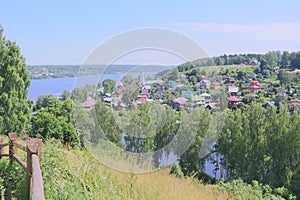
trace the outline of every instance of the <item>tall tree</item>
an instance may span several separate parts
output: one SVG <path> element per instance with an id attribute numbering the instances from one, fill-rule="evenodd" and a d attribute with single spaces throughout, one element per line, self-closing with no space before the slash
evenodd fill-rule
<path id="1" fill-rule="evenodd" d="M 15 42 L 10 41 L 5 38 L 3 34 L 3 29 L 0 25 L 0 129 L 1 133 L 6 134 L 11 131 L 19 131 L 27 129 L 29 127 L 30 117 L 30 111 L 28 107 L 27 97 L 28 89 L 31 83 L 30 78 L 29 72 L 26 66 L 25 61 L 20 51 L 20 49 Z"/>

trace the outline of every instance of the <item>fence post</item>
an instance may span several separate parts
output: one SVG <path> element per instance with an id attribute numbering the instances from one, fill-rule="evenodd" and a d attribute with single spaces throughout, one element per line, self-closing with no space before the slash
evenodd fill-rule
<path id="1" fill-rule="evenodd" d="M 9 153 L 10 165 L 12 165 L 14 157 L 13 156 L 14 152 L 15 154 L 14 141 L 18 140 L 17 139 L 17 133 L 15 132 L 11 132 L 10 134 L 9 132 L 9 136 L 8 134 L 10 140 L 9 143 Z"/>
<path id="2" fill-rule="evenodd" d="M 32 179 L 32 154 L 37 154 L 39 157 L 41 154 L 42 140 L 40 139 L 31 139 L 33 140 L 28 140 L 26 141 L 27 159 L 27 165 L 26 182 L 26 193 L 29 200 L 30 198 L 31 181 Z"/>
<path id="3" fill-rule="evenodd" d="M 3 139 L 0 139 L 0 159 L 2 159 L 3 149 L 2 144 L 4 143 Z"/>

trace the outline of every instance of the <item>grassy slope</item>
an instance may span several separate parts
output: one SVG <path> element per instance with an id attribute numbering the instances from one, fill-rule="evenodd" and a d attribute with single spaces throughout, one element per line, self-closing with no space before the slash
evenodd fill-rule
<path id="1" fill-rule="evenodd" d="M 236 71 L 249 72 L 253 72 L 258 66 L 247 66 L 229 65 L 223 65 L 219 66 L 211 66 L 197 67 L 184 72 L 184 73 L 188 73 L 195 69 L 197 69 L 201 71 L 204 70 L 206 73 L 211 74 L 213 72 L 221 72 L 219 71 L 228 69 L 230 71 Z"/>
<path id="2" fill-rule="evenodd" d="M 49 141 L 43 145 L 42 164 L 42 169 L 45 195 L 45 199 L 101 199 L 111 199 L 115 200 L 122 199 L 156 199 L 171 200 L 215 199 L 264 199 L 281 200 L 282 198 L 268 193 L 262 192 L 261 187 L 256 184 L 251 185 L 244 183 L 240 180 L 234 181 L 226 184 L 222 183 L 215 185 L 204 185 L 199 181 L 188 178 L 180 179 L 170 175 L 168 169 L 162 169 L 153 173 L 139 174 L 132 174 L 124 173 L 109 169 L 101 164 L 90 154 L 86 151 L 80 150 L 68 150 L 61 145 L 56 141 Z M 0 160 L 0 197 L 4 193 L 7 195 L 11 194 L 19 199 L 25 199 L 25 172 L 16 162 L 11 166 L 9 166 L 7 157 Z M 25 155 L 20 155 L 21 151 L 17 153 L 24 159 Z M 6 187 L 6 191 L 2 190 Z"/>
<path id="3" fill-rule="evenodd" d="M 86 151 L 74 150 L 68 151 L 53 144 L 44 145 L 42 166 L 46 199 L 228 199 L 228 194 L 223 192 L 216 186 L 205 186 L 197 181 L 190 179 L 179 179 L 173 176 L 169 175 L 168 170 L 164 169 L 153 173 L 135 175 L 115 171 L 103 166 Z M 56 152 L 55 156 L 52 152 Z"/>

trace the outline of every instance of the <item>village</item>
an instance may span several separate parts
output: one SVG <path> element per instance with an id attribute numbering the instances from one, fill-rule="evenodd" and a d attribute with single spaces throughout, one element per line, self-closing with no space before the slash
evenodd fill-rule
<path id="1" fill-rule="evenodd" d="M 96 98 L 91 95 L 80 105 L 86 110 L 91 110 L 98 100 L 110 104 L 116 110 L 129 109 L 127 108 L 136 107 L 141 104 L 147 102 L 157 102 L 165 106 L 169 106 L 179 111 L 188 108 L 203 107 L 212 111 L 219 106 L 220 102 L 219 96 L 214 94 L 218 91 L 223 91 L 227 95 L 227 109 L 236 109 L 252 103 L 258 102 L 262 104 L 264 108 L 271 106 L 277 106 L 281 103 L 288 103 L 290 112 L 292 113 L 298 110 L 296 105 L 300 105 L 300 101 L 298 98 L 298 90 L 297 85 L 293 84 L 281 86 L 279 80 L 273 81 L 260 78 L 260 80 L 240 76 L 243 68 L 255 68 L 260 63 L 254 62 L 249 65 L 242 64 L 238 66 L 232 66 L 237 70 L 235 76 L 226 69 L 228 76 L 222 74 L 223 68 L 218 74 L 215 72 L 204 76 L 203 70 L 197 69 L 191 72 L 179 73 L 174 69 L 166 75 L 163 77 L 157 77 L 153 79 L 146 80 L 142 72 L 135 87 L 135 92 L 131 90 L 132 101 L 127 104 L 123 102 L 124 95 L 127 89 L 122 82 L 122 80 L 115 81 L 115 86 L 113 91 L 109 92 L 105 92 L 105 87 L 98 88 Z M 292 75 L 298 75 L 298 70 L 292 71 L 286 70 L 282 72 L 287 76 Z M 272 72 L 273 79 L 279 77 L 280 70 L 276 67 Z"/>

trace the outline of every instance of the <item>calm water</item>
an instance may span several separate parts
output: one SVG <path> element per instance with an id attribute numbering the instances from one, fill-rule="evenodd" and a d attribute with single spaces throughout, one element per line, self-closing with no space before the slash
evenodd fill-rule
<path id="1" fill-rule="evenodd" d="M 96 84 L 100 81 L 107 79 L 117 80 L 121 79 L 123 75 L 121 74 L 106 74 L 101 76 L 101 78 L 98 76 L 85 76 L 77 78 L 76 77 L 64 78 L 41 79 L 39 80 L 33 80 L 32 79 L 30 89 L 29 87 L 28 99 L 36 101 L 38 96 L 49 94 L 56 96 L 58 96 L 63 93 L 64 90 L 67 90 L 72 91 L 75 86 L 80 87 L 78 86 L 83 86 L 87 84 Z"/>

